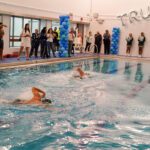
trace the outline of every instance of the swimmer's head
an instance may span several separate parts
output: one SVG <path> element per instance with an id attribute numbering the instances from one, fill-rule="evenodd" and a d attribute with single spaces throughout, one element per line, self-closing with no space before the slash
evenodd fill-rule
<path id="1" fill-rule="evenodd" d="M 80 67 L 79 66 L 76 70 L 77 72 L 78 70 L 78 72 L 83 74 L 84 73 Z"/>
<path id="2" fill-rule="evenodd" d="M 52 102 L 52 100 L 50 99 L 45 98 L 41 99 L 42 103 L 47 104 L 51 104 Z"/>

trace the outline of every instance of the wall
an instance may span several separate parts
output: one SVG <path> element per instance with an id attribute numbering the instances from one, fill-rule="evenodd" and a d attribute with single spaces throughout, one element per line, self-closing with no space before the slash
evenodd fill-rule
<path id="1" fill-rule="evenodd" d="M 103 24 L 101 25 L 100 26 L 97 22 L 93 21 L 90 27 L 90 30 L 94 33 L 98 31 L 102 34 L 104 33 L 107 28 L 110 32 L 112 35 L 112 31 L 111 33 L 113 27 L 120 27 L 121 31 L 120 46 L 120 50 L 119 54 L 122 55 L 126 55 L 126 37 L 127 37 L 129 33 L 133 33 L 134 39 L 132 51 L 132 56 L 138 56 L 138 37 L 140 33 L 141 32 L 143 31 L 145 33 L 146 39 L 145 47 L 143 56 L 146 57 L 150 57 L 150 49 L 149 51 L 150 43 L 150 30 L 148 30 L 148 28 L 150 25 L 150 21 L 142 21 L 138 23 L 130 24 L 129 23 L 127 27 L 123 27 L 120 21 L 121 20 L 105 20 Z M 103 45 L 102 47 L 102 53 L 104 50 Z"/>
<path id="2" fill-rule="evenodd" d="M 106 29 L 107 29 L 111 32 L 113 27 L 120 27 L 121 31 L 120 50 L 120 55 L 125 55 L 126 51 L 126 42 L 125 40 L 128 35 L 130 32 L 133 33 L 134 39 L 132 54 L 133 56 L 137 56 L 138 54 L 138 44 L 137 40 L 140 33 L 140 32 L 144 32 L 146 36 L 146 40 L 144 52 L 144 56 L 146 57 L 150 57 L 150 49 L 149 51 L 150 43 L 150 30 L 148 30 L 148 29 L 150 25 L 150 21 L 146 21 L 142 20 L 140 22 L 136 22 L 132 24 L 129 23 L 129 21 L 127 21 L 128 25 L 126 27 L 122 26 L 122 25 L 121 21 L 116 19 L 116 16 L 126 13 L 130 13 L 129 12 L 134 10 L 139 11 L 141 8 L 144 12 L 146 16 L 147 12 L 147 7 L 150 6 L 150 4 L 148 0 L 125 0 L 106 0 L 102 2 L 103 1 L 97 0 L 93 0 L 93 13 L 96 12 L 103 15 L 100 17 L 105 19 L 104 23 L 101 25 L 99 24 L 95 21 L 93 21 L 90 27 L 90 29 L 94 34 L 96 31 L 100 31 L 103 34 Z"/>
<path id="3" fill-rule="evenodd" d="M 76 1 L 70 0 L 61 1 L 59 0 L 38 0 L 30 0 L 23 1 L 17 0 L 0 0 L 0 10 L 3 10 L 15 13 L 15 14 L 22 13 L 32 15 L 50 17 L 59 17 L 60 14 L 68 14 L 71 12 L 76 16 L 80 16 L 84 17 L 89 13 L 90 7 L 90 0 L 74 0 Z M 86 2 L 86 6 L 85 4 Z"/>

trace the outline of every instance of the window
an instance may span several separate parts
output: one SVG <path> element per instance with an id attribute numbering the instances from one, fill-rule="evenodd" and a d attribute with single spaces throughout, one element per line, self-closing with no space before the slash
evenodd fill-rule
<path id="1" fill-rule="evenodd" d="M 45 20 L 41 20 L 40 27 L 40 31 L 45 27 L 47 26 L 47 21 Z"/>
<path id="2" fill-rule="evenodd" d="M 13 25 L 14 23 L 14 36 L 20 36 L 21 33 L 23 28 L 23 22 L 22 18 L 19 18 L 15 17 L 14 20 Z"/>
<path id="3" fill-rule="evenodd" d="M 52 21 L 52 25 L 53 31 L 56 26 L 57 28 L 58 29 L 60 25 L 59 21 Z"/>
<path id="4" fill-rule="evenodd" d="M 40 33 L 41 31 L 44 27 L 46 27 L 49 29 L 49 28 L 53 28 L 54 30 L 54 26 L 55 27 L 59 28 L 59 21 L 55 21 L 45 20 L 41 19 L 43 20 L 38 19 L 26 18 L 22 17 L 12 16 L 10 20 L 10 44 L 9 42 L 10 47 L 20 47 L 20 35 L 26 23 L 29 23 L 30 27 L 31 33 L 35 32 L 35 29 L 38 29 Z M 2 21 L 2 18 L 0 14 L 0 21 Z"/>
<path id="5" fill-rule="evenodd" d="M 27 25 L 27 22 L 30 26 L 31 29 L 31 19 L 25 18 L 24 19 L 24 27 L 26 23 Z"/>
<path id="6" fill-rule="evenodd" d="M 10 47 L 19 47 L 20 45 L 20 40 L 19 42 L 21 31 L 22 33 L 23 25 L 23 18 L 19 17 L 11 17 L 10 30 Z"/>
<path id="7" fill-rule="evenodd" d="M 47 21 L 47 29 L 52 28 L 52 21 Z"/>
<path id="8" fill-rule="evenodd" d="M 11 17 L 10 30 L 10 47 L 18 47 L 20 46 L 20 42 L 19 38 L 20 40 L 20 35 L 26 23 L 27 23 L 31 26 L 30 27 L 31 32 L 34 32 L 35 29 L 39 29 L 39 24 L 40 24 L 39 20 L 27 18 L 19 17 Z"/>
<path id="9" fill-rule="evenodd" d="M 2 15 L 0 15 L 0 22 L 2 22 Z"/>
<path id="10" fill-rule="evenodd" d="M 32 19 L 32 33 L 36 31 L 34 30 L 37 29 L 39 30 L 40 21 L 38 20 Z"/>

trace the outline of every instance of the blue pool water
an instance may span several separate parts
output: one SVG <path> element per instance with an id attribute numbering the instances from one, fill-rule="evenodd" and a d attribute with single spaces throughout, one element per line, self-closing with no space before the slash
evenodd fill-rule
<path id="1" fill-rule="evenodd" d="M 150 70 L 149 63 L 130 62 L 113 60 L 93 59 L 89 60 L 83 60 L 72 62 L 28 67 L 3 70 L 0 70 L 0 150 L 50 150 L 52 149 L 57 150 L 80 150 L 113 149 L 141 149 L 139 150 L 150 149 Z M 48 97 L 53 99 L 53 105 L 46 109 L 36 106 L 15 106 L 8 104 L 17 98 L 28 99 L 32 98 L 31 89 L 34 86 L 38 87 L 46 91 Z M 72 78 L 74 67 L 79 65 L 82 66 L 83 70 L 90 73 L 91 77 L 82 80 Z"/>

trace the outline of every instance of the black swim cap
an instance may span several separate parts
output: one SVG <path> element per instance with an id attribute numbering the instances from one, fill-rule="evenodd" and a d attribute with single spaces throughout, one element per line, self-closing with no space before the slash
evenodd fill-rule
<path id="1" fill-rule="evenodd" d="M 48 104 L 52 103 L 51 99 L 50 99 L 44 98 L 46 99 L 42 99 L 42 103 L 48 103 Z"/>

